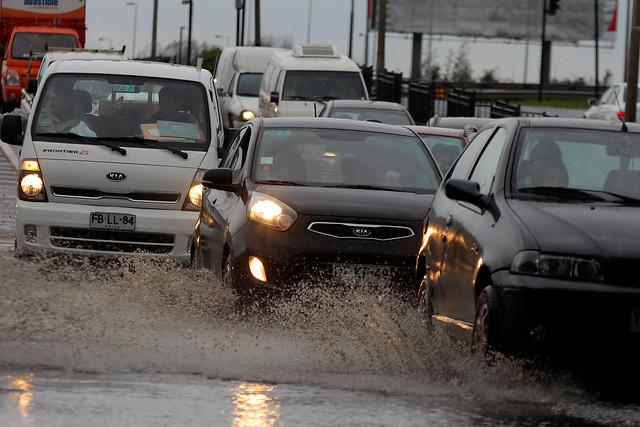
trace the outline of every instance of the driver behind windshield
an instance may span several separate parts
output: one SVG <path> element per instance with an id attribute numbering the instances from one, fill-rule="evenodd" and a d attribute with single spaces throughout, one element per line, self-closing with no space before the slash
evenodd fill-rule
<path id="1" fill-rule="evenodd" d="M 36 127 L 36 133 L 70 133 L 82 136 L 97 137 L 96 132 L 90 128 L 85 114 L 81 107 L 81 99 L 76 99 L 76 95 L 71 87 L 63 84 L 59 83 L 52 87 L 49 93 L 49 101 L 43 113 L 39 116 Z"/>

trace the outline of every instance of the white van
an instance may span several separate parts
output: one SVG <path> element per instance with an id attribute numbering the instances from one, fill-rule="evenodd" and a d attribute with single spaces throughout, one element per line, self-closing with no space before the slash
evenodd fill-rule
<path id="1" fill-rule="evenodd" d="M 240 128 L 249 120 L 257 116 L 258 112 L 258 98 L 261 80 L 269 59 L 275 52 L 285 50 L 280 48 L 252 46 L 239 46 L 237 47 L 227 47 L 223 49 L 216 67 L 214 79 L 218 90 L 224 126 L 228 128 Z"/>
<path id="2" fill-rule="evenodd" d="M 146 256 L 170 256 L 185 262 L 190 260 L 190 240 L 200 212 L 202 187 L 200 180 L 205 171 L 218 165 L 218 147 L 222 147 L 224 135 L 212 73 L 203 68 L 153 62 L 108 60 L 68 60 L 55 62 L 46 70 L 23 135 L 19 115 L 4 115 L 0 131 L 3 142 L 21 146 L 16 223 L 16 253 L 51 251 L 61 253 L 98 255 L 115 255 L 139 253 Z"/>
<path id="3" fill-rule="evenodd" d="M 275 52 L 270 59 L 261 82 L 259 102 L 259 112 L 261 117 L 316 117 L 329 99 L 348 99 L 369 100 L 365 82 L 358 65 L 346 56 L 340 54 L 336 46 L 323 44 L 298 44 L 291 51 Z"/>

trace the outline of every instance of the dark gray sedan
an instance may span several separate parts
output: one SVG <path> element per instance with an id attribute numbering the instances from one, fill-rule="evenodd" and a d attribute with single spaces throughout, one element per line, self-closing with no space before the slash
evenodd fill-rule
<path id="1" fill-rule="evenodd" d="M 482 129 L 450 169 L 436 194 L 428 217 L 417 267 L 417 276 L 423 278 L 419 298 L 430 324 L 442 325 L 477 348 L 522 349 L 589 348 L 589 354 L 606 352 L 623 345 L 637 347 L 640 343 L 640 283 L 637 278 L 637 267 L 640 263 L 640 125 L 551 118 L 532 119 L 520 118 L 495 121 Z"/>

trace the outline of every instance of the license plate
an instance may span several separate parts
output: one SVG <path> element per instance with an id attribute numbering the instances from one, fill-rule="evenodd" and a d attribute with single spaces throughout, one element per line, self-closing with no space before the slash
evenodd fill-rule
<path id="1" fill-rule="evenodd" d="M 389 284 L 391 277 L 391 267 L 387 266 L 360 264 L 333 264 L 333 276 L 334 280 L 345 283 L 364 282 L 379 284 Z"/>
<path id="2" fill-rule="evenodd" d="M 630 331 L 633 332 L 640 333 L 640 308 L 632 308 L 631 311 L 630 327 Z"/>
<path id="3" fill-rule="evenodd" d="M 135 223 L 136 219 L 135 215 L 129 214 L 120 214 L 110 213 L 92 212 L 90 216 L 90 228 L 101 229 L 127 230 L 130 231 L 135 230 Z"/>

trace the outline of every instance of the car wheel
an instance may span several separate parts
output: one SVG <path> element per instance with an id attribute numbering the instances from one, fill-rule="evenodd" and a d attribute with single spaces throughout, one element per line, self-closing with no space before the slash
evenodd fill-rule
<path id="1" fill-rule="evenodd" d="M 498 316 L 497 301 L 495 292 L 491 286 L 487 286 L 482 292 L 476 305 L 475 317 L 472 334 L 471 351 L 474 353 L 478 353 L 486 355 L 490 355 L 500 347 L 500 328 Z"/>
<path id="2" fill-rule="evenodd" d="M 418 293 L 418 306 L 426 325 L 429 330 L 433 330 L 433 317 L 434 313 L 432 297 L 432 289 L 429 283 L 427 275 L 425 274 L 420 285 Z"/>

